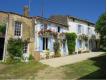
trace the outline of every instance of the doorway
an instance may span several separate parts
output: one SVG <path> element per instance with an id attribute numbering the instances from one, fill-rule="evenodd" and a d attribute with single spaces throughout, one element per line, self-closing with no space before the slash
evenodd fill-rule
<path id="1" fill-rule="evenodd" d="M 5 39 L 4 38 L 0 38 L 0 60 L 4 59 L 3 58 L 4 45 L 4 41 Z"/>
<path id="2" fill-rule="evenodd" d="M 48 38 L 43 38 L 43 50 L 47 50 L 48 48 Z"/>

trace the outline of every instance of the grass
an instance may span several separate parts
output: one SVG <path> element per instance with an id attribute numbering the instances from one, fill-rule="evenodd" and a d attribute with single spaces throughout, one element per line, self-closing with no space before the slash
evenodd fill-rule
<path id="1" fill-rule="evenodd" d="M 0 66 L 4 66 L 2 67 L 0 67 L 1 68 L 3 69 L 0 69 L 0 79 L 24 79 L 22 78 L 26 79 L 29 78 L 29 77 L 34 75 L 34 73 L 36 73 L 40 70 L 44 69 L 46 66 L 47 65 L 44 65 L 38 62 L 32 62 L 28 63 L 24 63 L 10 64 L 1 64 Z"/>
<path id="2" fill-rule="evenodd" d="M 94 58 L 92 58 L 88 60 L 83 61 L 78 63 L 66 65 L 61 67 L 56 68 L 52 68 L 48 66 L 48 68 L 46 65 L 40 64 L 42 63 L 31 61 L 33 62 L 28 63 L 24 63 L 10 64 L 6 64 L 0 63 L 0 79 L 33 79 L 38 77 L 37 73 L 40 72 L 42 73 L 38 75 L 42 75 L 43 72 L 43 74 L 42 79 L 47 78 L 49 78 L 54 79 L 58 77 L 58 78 L 62 78 L 59 80 L 71 79 L 75 79 L 73 80 L 78 79 L 105 79 L 106 77 L 106 56 L 104 55 L 101 56 Z"/>
<path id="3" fill-rule="evenodd" d="M 66 75 L 65 79 L 105 79 L 106 77 L 106 56 L 104 55 L 94 58 L 90 58 L 92 59 L 88 60 L 74 64 L 64 66 L 62 67 L 66 70 L 64 71 Z"/>

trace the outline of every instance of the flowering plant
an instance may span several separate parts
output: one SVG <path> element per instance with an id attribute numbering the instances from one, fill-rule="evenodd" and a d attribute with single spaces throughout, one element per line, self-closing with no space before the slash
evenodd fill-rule
<path id="1" fill-rule="evenodd" d="M 79 34 L 79 39 L 88 40 L 88 35 L 82 34 L 80 36 Z"/>
<path id="2" fill-rule="evenodd" d="M 49 29 L 41 29 L 38 33 L 38 35 L 44 37 L 48 37 L 53 35 L 53 36 L 57 35 L 57 33 Z"/>

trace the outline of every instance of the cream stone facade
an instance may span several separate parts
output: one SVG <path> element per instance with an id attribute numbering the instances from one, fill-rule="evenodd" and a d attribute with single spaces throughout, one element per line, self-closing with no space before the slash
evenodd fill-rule
<path id="1" fill-rule="evenodd" d="M 73 21 L 73 19 L 67 16 L 60 18 L 60 16 L 58 21 L 58 19 L 54 19 L 54 17 L 48 18 L 50 19 L 44 19 L 46 18 L 35 16 L 37 17 L 31 17 L 26 14 L 24 17 L 24 15 L 16 14 L 18 13 L 8 12 L 0 11 L 0 23 L 3 24 L 1 23 L 6 23 L 6 31 L 5 35 L 0 37 L 0 40 L 1 38 L 4 43 L 4 45 L 3 45 L 1 50 L 2 50 L 1 56 L 0 54 L 2 60 L 5 60 L 6 59 L 8 55 L 7 48 L 8 40 L 11 38 L 22 38 L 20 39 L 25 40 L 29 42 L 27 45 L 26 52 L 24 54 L 25 57 L 29 57 L 30 54 L 32 54 L 36 60 L 40 60 L 43 55 L 45 49 L 49 49 L 52 54 L 54 53 L 53 48 L 53 44 L 54 40 L 52 36 L 51 36 L 47 38 L 47 42 L 45 44 L 44 39 L 44 37 L 41 37 L 38 35 L 39 31 L 43 30 L 44 29 L 44 25 L 46 24 L 47 26 L 46 30 L 50 30 L 59 34 L 69 32 L 73 32 L 77 34 L 78 36 L 77 29 L 78 25 L 76 24 L 82 24 L 84 27 L 84 31 L 81 32 L 85 32 L 83 33 L 87 35 L 87 34 L 89 35 L 87 31 L 88 30 L 88 26 L 92 31 L 90 32 L 92 33 L 96 36 L 97 35 L 94 29 L 95 29 L 95 27 L 90 25 L 90 26 L 88 25 L 87 27 L 87 23 L 89 24 L 93 24 L 94 26 L 94 24 L 84 20 L 76 19 L 74 19 L 78 21 Z M 69 54 L 67 44 L 67 40 L 66 43 L 62 45 L 60 49 L 61 55 L 62 56 L 70 55 Z M 15 29 L 17 29 L 17 26 L 21 27 L 20 30 L 20 34 L 16 31 L 15 33 Z M 78 48 L 78 43 L 76 40 L 76 49 Z M 87 48 L 91 50 L 89 47 Z M 62 19 L 62 23 L 61 21 Z M 86 31 L 85 29 L 86 27 Z M 76 50 L 74 51 L 76 52 Z M 44 22 L 45 20 L 45 23 Z M 91 45 L 92 47 L 92 44 Z"/>
<path id="2" fill-rule="evenodd" d="M 5 22 L 6 24 L 6 32 L 4 38 L 5 39 L 4 44 L 3 59 L 5 59 L 7 54 L 8 54 L 7 49 L 8 40 L 11 38 L 18 38 L 18 37 L 14 35 L 15 33 L 14 34 L 15 26 L 15 21 L 21 22 L 21 36 L 19 38 L 21 38 L 23 40 L 29 40 L 30 43 L 28 45 L 28 50 L 26 56 L 30 56 L 28 55 L 34 53 L 34 34 L 32 33 L 33 31 L 33 23 L 32 19 L 29 18 L 22 15 L 16 14 L 17 13 L 5 12 L 0 12 L 0 21 L 1 23 Z"/>

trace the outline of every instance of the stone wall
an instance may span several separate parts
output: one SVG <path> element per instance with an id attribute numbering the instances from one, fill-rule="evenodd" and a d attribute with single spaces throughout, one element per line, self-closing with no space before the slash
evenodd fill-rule
<path id="1" fill-rule="evenodd" d="M 6 55 L 8 53 L 6 49 L 7 47 L 6 48 L 9 38 L 14 38 L 14 31 L 15 21 L 19 21 L 22 22 L 22 39 L 25 40 L 30 40 L 29 46 L 29 50 L 28 50 L 30 54 L 33 54 L 34 52 L 34 33 L 33 35 L 34 31 L 33 33 L 34 29 L 33 27 L 34 27 L 32 19 L 26 17 L 16 14 L 1 12 L 0 13 L 0 21 L 1 23 L 5 22 L 7 24 L 6 28 L 7 32 L 5 38 L 5 47 L 4 51 L 5 49 L 4 54 Z"/>

